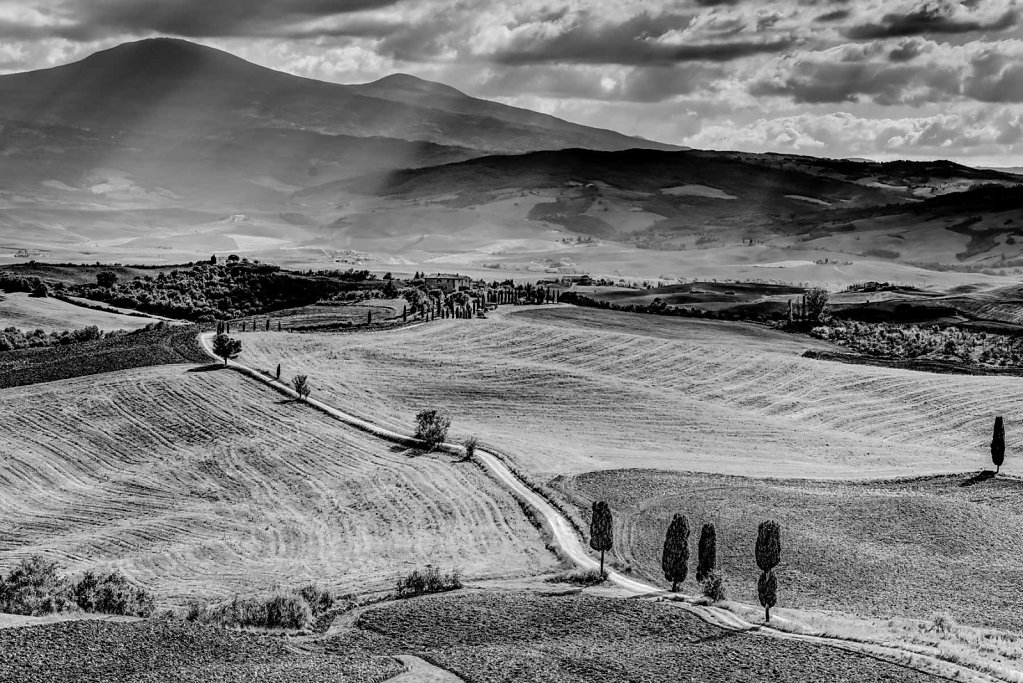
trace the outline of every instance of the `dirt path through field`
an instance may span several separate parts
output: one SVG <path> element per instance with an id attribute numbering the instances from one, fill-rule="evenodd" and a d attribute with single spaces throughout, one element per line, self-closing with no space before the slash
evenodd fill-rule
<path id="1" fill-rule="evenodd" d="M 410 655 L 400 655 L 396 657 L 407 668 L 406 672 L 387 680 L 386 683 L 463 683 L 463 679 L 444 669 L 433 665 L 418 657 Z"/>
<path id="2" fill-rule="evenodd" d="M 924 648 L 893 647 L 833 638 L 792 633 L 746 621 L 734 613 L 722 608 L 694 604 L 696 596 L 669 593 L 660 588 L 632 579 L 607 568 L 608 580 L 639 598 L 660 600 L 691 612 L 705 621 L 725 629 L 744 632 L 754 635 L 822 644 L 882 659 L 953 680 L 992 683 L 1004 680 L 985 673 L 940 659 L 937 652 Z M 562 551 L 582 569 L 599 569 L 599 562 L 584 548 L 583 541 L 567 519 L 542 496 L 529 488 L 495 455 L 478 448 L 475 457 L 504 485 L 526 501 L 545 519 Z M 351 426 L 386 440 L 413 447 L 422 445 L 417 439 L 381 427 L 312 398 L 306 398 L 308 404 Z M 290 387 L 254 369 L 230 360 L 228 365 L 294 399 L 299 397 Z M 213 359 L 223 362 L 212 351 L 213 333 L 200 334 L 201 345 Z M 441 444 L 438 450 L 456 454 L 463 453 L 462 447 L 454 444 Z"/>

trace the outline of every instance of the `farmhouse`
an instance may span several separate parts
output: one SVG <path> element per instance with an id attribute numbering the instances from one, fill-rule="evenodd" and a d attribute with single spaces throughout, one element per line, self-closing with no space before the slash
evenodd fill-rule
<path id="1" fill-rule="evenodd" d="M 428 276 L 424 278 L 426 286 L 431 289 L 440 289 L 446 293 L 451 293 L 457 291 L 462 287 L 469 287 L 472 281 L 470 277 L 456 274 L 438 274 L 432 276 Z"/>

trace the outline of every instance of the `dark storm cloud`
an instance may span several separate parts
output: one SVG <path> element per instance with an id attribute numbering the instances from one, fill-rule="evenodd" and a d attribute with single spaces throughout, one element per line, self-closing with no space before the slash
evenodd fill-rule
<path id="1" fill-rule="evenodd" d="M 1001 31 L 1015 26 L 1018 20 L 1017 12 L 1009 10 L 996 19 L 986 23 L 977 20 L 954 17 L 952 5 L 945 2 L 929 2 L 910 12 L 902 14 L 890 13 L 884 15 L 879 23 L 869 23 L 850 27 L 843 33 L 846 37 L 856 40 L 865 40 L 933 34 L 958 34 L 983 31 Z"/>
<path id="2" fill-rule="evenodd" d="M 757 54 L 782 52 L 793 44 L 794 38 L 784 37 L 767 40 L 722 40 L 715 42 L 685 43 L 660 42 L 656 40 L 673 30 L 680 30 L 689 25 L 691 18 L 683 15 L 660 16 L 641 14 L 624 22 L 613 24 L 597 24 L 587 17 L 552 37 L 520 37 L 507 48 L 491 56 L 495 62 L 507 65 L 541 63 L 614 64 L 632 66 L 653 66 L 695 61 L 724 62 Z M 724 33 L 737 33 L 735 26 L 721 26 Z"/>
<path id="3" fill-rule="evenodd" d="M 399 0 L 65 0 L 54 13 L 65 19 L 59 26 L 45 28 L 46 35 L 84 41 L 101 38 L 109 35 L 158 33 L 192 38 L 215 37 L 271 36 L 290 37 L 309 35 L 379 35 L 388 31 L 391 26 L 384 23 L 354 22 L 348 27 L 343 23 L 314 30 L 293 26 L 297 22 L 333 17 L 395 5 Z M 0 36 L 18 37 L 19 26 L 0 26 Z M 21 32 L 36 33 L 22 37 L 40 37 L 41 28 L 21 27 Z"/>
<path id="4" fill-rule="evenodd" d="M 837 9 L 818 16 L 813 20 L 817 22 L 833 22 L 840 21 L 849 17 L 850 15 L 850 11 L 846 9 Z"/>

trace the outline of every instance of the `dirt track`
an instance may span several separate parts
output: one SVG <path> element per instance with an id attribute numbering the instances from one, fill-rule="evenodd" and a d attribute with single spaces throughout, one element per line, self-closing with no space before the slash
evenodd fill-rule
<path id="1" fill-rule="evenodd" d="M 992 682 L 1000 679 L 978 671 L 942 660 L 932 653 L 821 637 L 789 633 L 761 625 L 753 624 L 722 608 L 691 604 L 695 597 L 668 593 L 659 588 L 631 579 L 609 569 L 609 580 L 635 595 L 658 600 L 672 599 L 671 603 L 696 615 L 707 622 L 730 630 L 743 631 L 760 636 L 823 644 L 904 664 L 910 662 L 922 671 L 955 677 L 959 680 Z M 478 448 L 475 456 L 499 480 L 529 503 L 547 522 L 563 552 L 583 569 L 596 569 L 600 564 L 584 549 L 582 541 L 568 520 L 544 498 L 530 489 L 511 472 L 497 456 Z M 352 426 L 387 440 L 415 447 L 421 445 L 416 439 L 378 426 L 315 399 L 307 399 L 308 404 Z M 232 367 L 290 397 L 297 398 L 297 394 L 290 388 L 245 365 L 230 361 Z M 214 358 L 218 358 L 212 352 L 212 332 L 200 335 L 201 346 Z M 454 453 L 462 453 L 462 447 L 454 444 L 441 444 L 441 450 Z M 687 602 L 674 602 L 675 597 L 683 597 Z"/>

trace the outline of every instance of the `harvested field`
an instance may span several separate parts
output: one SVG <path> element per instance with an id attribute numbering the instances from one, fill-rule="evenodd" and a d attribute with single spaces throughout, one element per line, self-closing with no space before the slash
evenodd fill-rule
<path id="1" fill-rule="evenodd" d="M 118 568 L 150 590 L 163 602 L 247 594 L 278 585 L 298 586 L 313 582 L 346 593 L 393 588 L 397 577 L 431 563 L 445 571 L 458 568 L 466 578 L 518 576 L 549 570 L 557 564 L 512 497 L 471 463 L 457 463 L 452 456 L 408 453 L 347 427 L 302 404 L 285 400 L 232 370 L 167 366 L 0 391 L 0 568 L 6 569 L 28 555 L 46 554 L 70 571 Z"/>
<path id="2" fill-rule="evenodd" d="M 471 432 L 509 452 L 527 469 L 542 476 L 631 466 L 768 476 L 847 477 L 860 478 L 977 470 L 987 463 L 992 417 L 1012 414 L 1023 399 L 1023 389 L 1015 378 L 951 376 L 820 361 L 800 356 L 806 350 L 836 350 L 825 342 L 785 334 L 757 325 L 674 318 L 569 307 L 549 307 L 518 312 L 504 307 L 487 320 L 438 321 L 397 331 L 352 335 L 247 335 L 241 361 L 270 371 L 282 362 L 285 374 L 307 373 L 320 399 L 399 430 L 410 430 L 416 411 L 428 407 L 446 408 L 453 416 L 452 436 Z"/>
<path id="3" fill-rule="evenodd" d="M 92 309 L 77 305 L 52 297 L 32 297 L 22 292 L 0 294 L 0 328 L 16 327 L 26 331 L 40 329 L 47 333 L 95 326 L 104 331 L 117 330 L 135 330 L 154 322 L 154 318 L 146 316 L 133 316 Z"/>
<path id="4" fill-rule="evenodd" d="M 286 331 L 311 332 L 330 332 L 346 330 L 366 324 L 368 316 L 372 316 L 373 324 L 380 324 L 397 316 L 399 320 L 405 300 L 389 299 L 377 299 L 355 304 L 339 305 L 318 304 L 272 312 L 261 316 L 253 316 L 232 321 L 232 334 L 240 329 L 236 326 L 244 320 L 247 326 L 255 325 L 256 329 L 264 329 L 266 319 L 270 320 L 272 330 L 276 330 L 278 322 Z"/>
<path id="5" fill-rule="evenodd" d="M 608 501 L 616 516 L 616 559 L 639 577 L 669 588 L 659 569 L 665 532 L 675 512 L 687 513 L 692 528 L 690 574 L 680 589 L 691 594 L 700 592 L 694 577 L 700 528 L 705 521 L 716 524 L 718 564 L 731 600 L 757 604 L 755 545 L 758 524 L 765 519 L 776 519 L 782 526 L 782 562 L 776 571 L 779 578 L 779 606 L 839 611 L 869 617 L 930 619 L 936 612 L 949 612 L 959 623 L 1018 632 L 1023 574 L 1023 481 L 949 476 L 878 482 L 832 482 L 759 480 L 737 477 L 642 470 L 623 470 L 589 473 L 557 482 L 558 487 L 585 508 L 595 499 Z"/>
<path id="6" fill-rule="evenodd" d="M 577 595 L 568 597 L 464 592 L 407 601 L 365 613 L 357 625 L 389 640 L 353 638 L 353 643 L 371 642 L 378 653 L 411 652 L 435 662 L 472 683 L 494 683 L 507 681 L 562 682 L 704 681 L 712 683 L 762 681 L 935 681 L 939 679 L 899 665 L 823 646 L 779 640 L 725 630 L 705 623 L 679 608 L 653 602 Z"/>
<path id="7" fill-rule="evenodd" d="M 92 620 L 68 622 L 44 626 L 0 630 L 0 681 L 25 683 L 123 683 L 166 681 L 205 683 L 249 683 L 253 681 L 299 683 L 376 683 L 401 673 L 403 667 L 391 658 L 372 655 L 359 649 L 349 649 L 344 652 L 300 651 L 278 638 L 254 635 L 171 620 L 149 620 L 130 623 Z"/>
<path id="8" fill-rule="evenodd" d="M 202 350 L 197 341 L 198 328 L 194 326 L 171 326 L 157 329 L 144 330 L 93 341 L 42 348 L 26 349 L 0 353 L 0 389 L 142 367 L 193 362 L 207 362 L 210 358 Z"/>

